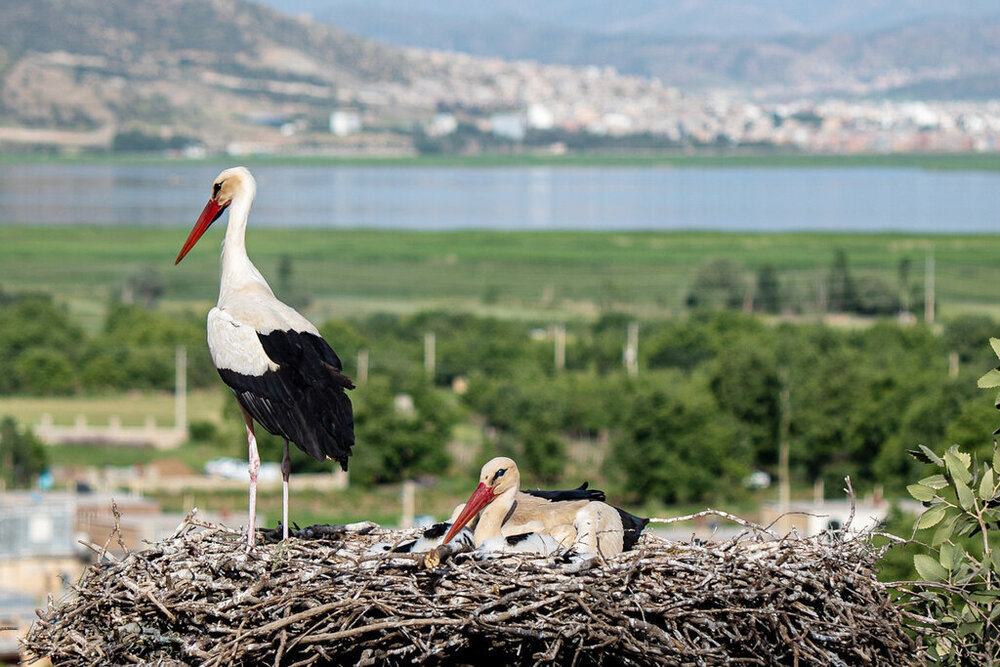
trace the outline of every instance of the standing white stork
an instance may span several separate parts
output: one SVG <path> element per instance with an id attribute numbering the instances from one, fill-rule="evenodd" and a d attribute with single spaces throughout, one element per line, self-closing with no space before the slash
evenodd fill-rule
<path id="1" fill-rule="evenodd" d="M 519 491 L 520 477 L 516 463 L 508 457 L 497 457 L 486 463 L 481 470 L 480 482 L 443 540 L 445 544 L 473 518 L 479 513 L 479 520 L 473 535 L 474 543 L 478 547 L 491 540 L 529 533 L 535 533 L 553 538 L 563 548 L 571 548 L 581 554 L 610 557 L 630 548 L 634 545 L 648 520 L 633 515 L 598 500 L 590 499 L 564 499 L 567 492 L 555 492 L 548 497 Z"/>
<path id="2" fill-rule="evenodd" d="M 211 356 L 224 382 L 230 387 L 242 410 L 248 438 L 250 483 L 247 546 L 253 546 L 255 536 L 257 475 L 260 463 L 254 431 L 254 419 L 270 433 L 284 437 L 282 537 L 288 538 L 288 483 L 290 471 L 289 440 L 317 460 L 335 459 L 345 471 L 354 440 L 352 405 L 345 391 L 355 386 L 342 372 L 342 363 L 312 323 L 291 307 L 278 300 L 257 268 L 251 262 L 246 254 L 245 235 L 249 212 L 256 193 L 256 182 L 247 168 L 235 167 L 222 171 L 213 183 L 212 195 L 175 260 L 178 264 L 215 220 L 228 208 L 229 218 L 222 251 L 220 291 L 217 306 L 207 314 L 207 339 Z"/>

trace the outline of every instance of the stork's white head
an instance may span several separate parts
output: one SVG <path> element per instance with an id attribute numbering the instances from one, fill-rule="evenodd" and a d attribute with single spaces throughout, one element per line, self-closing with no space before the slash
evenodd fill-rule
<path id="1" fill-rule="evenodd" d="M 497 457 L 487 462 L 481 469 L 480 483 L 467 502 L 463 510 L 453 524 L 445 538 L 444 543 L 446 543 L 486 506 L 498 497 L 506 493 L 516 493 L 519 487 L 519 471 L 515 462 L 507 457 Z"/>
<path id="2" fill-rule="evenodd" d="M 507 457 L 497 457 L 487 462 L 481 469 L 480 483 L 491 489 L 494 497 L 502 494 L 512 488 L 518 489 L 520 480 L 518 467 L 514 461 Z"/>
<path id="3" fill-rule="evenodd" d="M 175 261 L 175 265 L 181 261 L 214 221 L 218 219 L 235 198 L 240 197 L 248 198 L 252 201 L 256 192 L 256 183 L 254 178 L 247 168 L 240 166 L 223 170 L 213 182 L 211 198 L 203 210 Z"/>

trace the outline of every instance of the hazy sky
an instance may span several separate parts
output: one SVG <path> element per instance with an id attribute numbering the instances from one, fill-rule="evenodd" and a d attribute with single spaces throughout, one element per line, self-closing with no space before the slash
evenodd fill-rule
<path id="1" fill-rule="evenodd" d="M 376 36 L 381 16 L 387 28 L 402 16 L 436 17 L 448 22 L 505 18 L 531 24 L 543 24 L 558 28 L 593 33 L 651 33 L 663 35 L 746 35 L 759 36 L 795 33 L 866 32 L 941 17 L 968 17 L 1000 14 L 1000 4 L 995 0 L 805 0 L 618 0 L 612 3 L 605 0 L 429 0 L 418 3 L 404 3 L 397 0 L 261 0 L 286 12 L 311 14 L 322 20 L 342 24 L 345 28 Z"/>

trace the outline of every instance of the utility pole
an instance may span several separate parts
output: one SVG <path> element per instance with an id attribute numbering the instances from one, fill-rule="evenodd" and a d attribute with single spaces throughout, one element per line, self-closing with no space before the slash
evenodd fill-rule
<path id="1" fill-rule="evenodd" d="M 780 389 L 779 396 L 779 453 L 779 513 L 784 514 L 789 511 L 790 503 L 789 454 L 789 436 L 791 413 L 789 378 L 789 372 L 788 367 L 782 366 L 779 372 Z"/>
<path id="2" fill-rule="evenodd" d="M 554 343 L 554 360 L 555 368 L 558 372 L 564 370 L 565 366 L 566 329 L 564 324 L 557 324 L 552 326 Z"/>
<path id="3" fill-rule="evenodd" d="M 428 377 L 433 380 L 435 373 L 436 362 L 435 355 L 436 341 L 434 332 L 425 332 L 424 343 L 424 361 L 425 371 Z"/>
<path id="4" fill-rule="evenodd" d="M 826 313 L 828 308 L 828 298 L 827 287 L 824 274 L 821 270 L 817 272 L 818 278 L 816 288 L 817 300 L 816 305 L 819 318 L 822 320 Z"/>
<path id="5" fill-rule="evenodd" d="M 357 353 L 357 380 L 360 385 L 368 380 L 369 365 L 369 350 L 366 348 L 360 348 Z"/>
<path id="6" fill-rule="evenodd" d="M 634 377 L 638 376 L 638 340 L 639 326 L 637 322 L 632 322 L 628 324 L 626 346 L 623 353 L 623 361 L 629 376 Z"/>
<path id="7" fill-rule="evenodd" d="M 932 245 L 926 254 L 925 267 L 925 323 L 933 323 L 935 318 L 935 268 L 934 249 Z"/>
<path id="8" fill-rule="evenodd" d="M 187 421 L 186 398 L 187 389 L 186 370 L 187 363 L 185 346 L 177 346 L 175 352 L 175 429 L 187 432 Z"/>
<path id="9" fill-rule="evenodd" d="M 413 480 L 407 480 L 403 482 L 401 491 L 402 511 L 400 523 L 400 528 L 405 529 L 412 528 L 415 522 L 415 495 L 416 485 Z"/>

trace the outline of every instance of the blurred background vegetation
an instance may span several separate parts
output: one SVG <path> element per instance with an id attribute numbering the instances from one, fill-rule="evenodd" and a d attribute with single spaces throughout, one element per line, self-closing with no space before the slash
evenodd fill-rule
<path id="1" fill-rule="evenodd" d="M 358 440 L 348 490 L 320 493 L 293 487 L 292 520 L 301 525 L 369 519 L 390 525 L 399 522 L 401 483 L 417 481 L 417 513 L 443 518 L 468 496 L 483 461 L 502 453 L 516 458 L 530 487 L 572 487 L 587 479 L 615 502 L 644 515 L 675 516 L 713 506 L 751 516 L 778 496 L 777 487 L 759 484 L 762 473 L 778 478 L 780 440 L 788 443 L 792 499 L 810 500 L 821 487 L 829 498 L 842 498 L 843 478 L 849 474 L 859 495 L 905 499 L 905 487 L 928 472 L 905 451 L 923 443 L 939 451 L 953 443 L 984 460 L 991 452 L 995 413 L 990 397 L 976 389 L 976 379 L 995 363 L 987 340 L 998 331 L 998 311 L 989 287 L 999 279 L 996 237 L 850 234 L 419 232 L 260 229 L 250 236 L 254 257 L 274 288 L 317 324 L 359 386 L 353 393 Z M 194 254 L 183 272 L 157 268 L 180 237 L 175 229 L 4 228 L 0 252 L 6 282 L 0 291 L 0 416 L 5 416 L 0 447 L 6 486 L 29 486 L 54 466 L 143 466 L 169 463 L 195 473 L 220 455 L 244 459 L 246 443 L 237 406 L 219 380 L 207 353 L 204 318 L 216 291 L 217 261 L 213 253 Z M 179 345 L 188 348 L 189 441 L 176 450 L 40 445 L 29 428 L 47 414 L 64 425 L 83 415 L 96 424 L 118 415 L 122 424 L 173 423 L 174 354 Z M 210 509 L 241 516 L 246 504 L 245 490 L 204 490 L 181 494 L 150 492 L 166 510 Z M 913 578 L 914 545 L 888 551 L 881 576 L 887 580 Z M 909 537 L 915 518 L 897 510 L 890 513 L 886 530 Z M 262 432 L 259 445 L 264 462 L 279 462 L 282 442 Z M 280 492 L 264 489 L 258 507 L 271 518 L 280 512 Z M 332 470 L 293 448 L 294 472 Z M 428 333 L 435 339 L 432 369 L 425 354 Z M 935 299 L 927 304 L 929 270 L 934 271 Z"/>
<path id="2" fill-rule="evenodd" d="M 923 321 L 923 285 L 906 262 L 900 262 L 895 277 L 852 272 L 845 250 L 835 250 L 820 280 L 827 311 L 847 319 L 809 317 L 816 305 L 796 303 L 796 290 L 771 263 L 749 272 L 731 259 L 707 259 L 693 274 L 681 297 L 686 305 L 675 317 L 648 317 L 628 312 L 620 297 L 597 309 L 597 315 L 558 322 L 528 308 L 517 317 L 499 318 L 452 309 L 386 312 L 317 321 L 353 376 L 362 350 L 368 355 L 368 379 L 354 392 L 359 446 L 353 459 L 352 482 L 366 487 L 448 472 L 456 440 L 471 454 L 466 467 L 474 469 L 484 457 L 502 452 L 520 460 L 531 484 L 577 483 L 576 474 L 597 472 L 619 500 L 632 503 L 696 503 L 738 501 L 749 493 L 742 482 L 755 470 L 775 473 L 781 419 L 787 418 L 793 480 L 804 489 L 819 479 L 836 495 L 848 473 L 858 488 L 897 494 L 919 473 L 919 464 L 903 454 L 917 443 L 960 443 L 967 448 L 987 447 L 992 406 L 973 381 L 991 362 L 986 339 L 998 329 L 991 316 L 965 312 L 931 325 Z M 153 271 L 127 276 L 118 295 L 92 311 L 105 313 L 101 322 L 84 327 L 65 302 L 43 292 L 5 292 L 0 299 L 0 394 L 0 406 L 30 422 L 41 408 L 31 409 L 31 397 L 75 399 L 132 392 L 133 399 L 173 389 L 174 350 L 179 344 L 189 348 L 189 385 L 197 399 L 192 402 L 192 440 L 240 457 L 244 444 L 235 403 L 224 396 L 204 343 L 203 308 L 160 304 L 166 285 Z M 300 308 L 315 302 L 305 282 L 297 279 L 288 256 L 280 256 L 275 287 L 294 296 Z M 630 324 L 639 326 L 637 361 L 631 370 L 622 362 Z M 427 332 L 435 335 L 435 366 L 429 377 L 423 348 Z M 280 443 L 264 437 L 264 460 L 278 460 Z M 327 469 L 302 454 L 294 461 L 297 470 Z M 791 400 L 784 409 L 779 396 L 786 386 Z"/>

